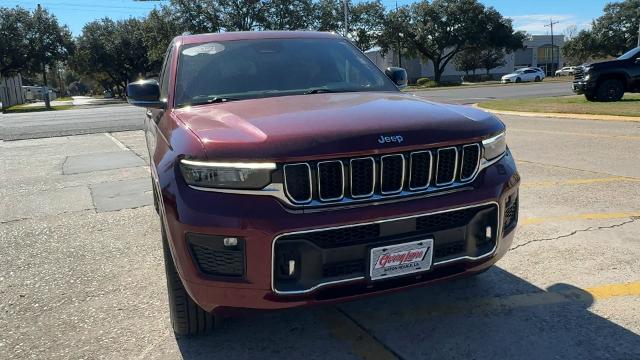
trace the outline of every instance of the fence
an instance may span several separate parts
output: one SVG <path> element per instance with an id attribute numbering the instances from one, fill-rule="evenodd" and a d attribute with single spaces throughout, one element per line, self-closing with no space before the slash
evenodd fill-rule
<path id="1" fill-rule="evenodd" d="M 17 75 L 6 77 L 0 77 L 0 108 L 4 107 L 4 108 L 12 106 L 18 104 L 24 104 L 24 98 L 22 90 L 22 78 L 18 73 Z"/>

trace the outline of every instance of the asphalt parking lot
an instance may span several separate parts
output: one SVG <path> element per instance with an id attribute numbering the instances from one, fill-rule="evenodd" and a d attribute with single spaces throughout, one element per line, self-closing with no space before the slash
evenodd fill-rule
<path id="1" fill-rule="evenodd" d="M 477 277 L 334 306 L 238 315 L 226 321 L 218 333 L 197 339 L 176 339 L 170 329 L 158 222 L 153 209 L 143 132 L 132 131 L 0 142 L 0 255 L 0 358 L 145 359 L 149 358 L 222 359 L 260 359 L 278 357 L 314 359 L 587 359 L 640 359 L 640 165 L 640 123 L 550 119 L 501 116 L 509 127 L 508 140 L 522 175 L 520 226 L 510 252 L 493 269 Z"/>

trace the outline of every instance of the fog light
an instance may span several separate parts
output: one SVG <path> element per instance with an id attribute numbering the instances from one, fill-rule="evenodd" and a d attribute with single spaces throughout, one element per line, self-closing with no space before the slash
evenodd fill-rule
<path id="1" fill-rule="evenodd" d="M 295 260 L 289 260 L 288 265 L 288 274 L 289 276 L 293 276 L 295 272 Z"/>
<path id="2" fill-rule="evenodd" d="M 491 239 L 492 237 L 492 228 L 491 226 L 487 226 L 485 231 L 485 235 L 487 239 Z"/>
<path id="3" fill-rule="evenodd" d="M 225 247 L 232 247 L 237 246 L 238 242 L 238 239 L 234 237 L 228 237 L 223 239 L 223 243 Z"/>

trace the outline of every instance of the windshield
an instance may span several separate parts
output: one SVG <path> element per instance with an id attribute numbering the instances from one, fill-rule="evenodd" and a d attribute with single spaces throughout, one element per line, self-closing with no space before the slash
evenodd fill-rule
<path id="1" fill-rule="evenodd" d="M 640 55 L 640 47 L 637 47 L 627 52 L 618 58 L 618 60 L 625 60 L 639 57 Z"/>
<path id="2" fill-rule="evenodd" d="M 325 92 L 382 91 L 393 91 L 398 90 L 389 79 L 358 50 L 346 40 L 338 39 L 260 39 L 217 42 L 184 46 L 181 50 L 178 66 L 176 86 L 176 105 L 181 106 L 255 98 Z"/>

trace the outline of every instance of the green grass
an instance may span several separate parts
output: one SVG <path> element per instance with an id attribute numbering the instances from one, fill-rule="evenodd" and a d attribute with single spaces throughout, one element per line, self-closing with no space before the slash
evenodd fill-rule
<path id="1" fill-rule="evenodd" d="M 52 106 L 50 110 L 48 110 L 43 106 L 33 106 L 19 105 L 15 105 L 4 110 L 4 113 L 27 113 L 31 112 L 52 111 L 67 110 L 73 108 L 73 105 L 64 105 Z"/>
<path id="2" fill-rule="evenodd" d="M 627 116 L 640 117 L 640 94 L 625 94 L 624 98 L 620 101 L 616 102 L 590 102 L 586 100 L 584 96 L 569 96 L 496 100 L 485 102 L 478 104 L 479 107 L 492 110 L 550 113 L 564 113 L 579 114 L 602 115 Z"/>

